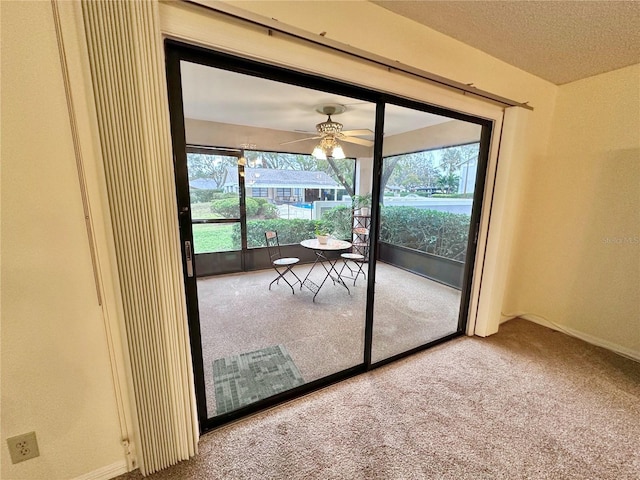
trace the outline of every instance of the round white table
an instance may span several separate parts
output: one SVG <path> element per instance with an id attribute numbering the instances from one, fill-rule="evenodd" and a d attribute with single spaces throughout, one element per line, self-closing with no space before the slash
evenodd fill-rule
<path id="1" fill-rule="evenodd" d="M 325 255 L 325 252 L 336 251 L 342 251 L 350 249 L 352 246 L 351 242 L 329 238 L 326 243 L 320 243 L 317 238 L 304 240 L 300 243 L 303 247 L 314 250 L 317 258 L 300 286 L 305 286 L 314 293 L 313 301 L 328 278 L 331 278 L 334 284 L 339 284 L 346 288 L 350 296 L 350 291 L 348 287 L 342 279 L 335 267 L 335 265 L 340 257 L 337 257 L 332 260 Z M 317 264 L 321 264 L 325 270 L 326 274 L 319 286 L 308 278 Z"/>

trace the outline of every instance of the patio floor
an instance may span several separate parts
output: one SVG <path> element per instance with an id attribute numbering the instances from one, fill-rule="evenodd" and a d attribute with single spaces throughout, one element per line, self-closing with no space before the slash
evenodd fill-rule
<path id="1" fill-rule="evenodd" d="M 306 382 L 311 381 L 362 363 L 363 357 L 367 281 L 360 276 L 355 285 L 347 280 L 350 294 L 343 287 L 327 281 L 313 303 L 313 292 L 296 284 L 295 295 L 282 281 L 268 289 L 268 284 L 277 276 L 273 269 L 217 276 L 198 279 L 198 293 L 208 414 L 211 418 L 216 414 L 213 378 L 213 361 L 219 358 L 258 350 L 269 346 L 284 345 Z M 376 362 L 457 331 L 460 291 L 380 262 L 377 266 L 372 357 L 372 361 Z M 299 265 L 293 269 L 301 279 L 307 274 L 311 265 Z M 321 282 L 325 271 L 316 266 L 311 277 L 317 284 Z"/>

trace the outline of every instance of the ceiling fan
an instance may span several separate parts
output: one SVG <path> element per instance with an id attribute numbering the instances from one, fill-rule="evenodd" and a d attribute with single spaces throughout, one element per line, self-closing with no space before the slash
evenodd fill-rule
<path id="1" fill-rule="evenodd" d="M 344 154 L 338 140 L 361 145 L 369 147 L 373 146 L 373 141 L 357 137 L 371 135 L 374 133 L 369 129 L 347 130 L 342 130 L 343 126 L 341 123 L 333 121 L 331 116 L 341 114 L 346 110 L 346 106 L 338 104 L 327 104 L 317 106 L 314 111 L 328 116 L 327 120 L 316 125 L 317 135 L 282 143 L 281 145 L 291 144 L 303 141 L 314 140 L 320 140 L 319 144 L 315 147 L 312 155 L 317 158 L 324 159 L 328 157 L 337 158 L 345 158 Z"/>

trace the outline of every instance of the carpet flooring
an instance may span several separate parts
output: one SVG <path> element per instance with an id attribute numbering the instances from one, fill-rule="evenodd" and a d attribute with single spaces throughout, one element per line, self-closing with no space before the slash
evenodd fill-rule
<path id="1" fill-rule="evenodd" d="M 499 333 L 488 338 L 462 337 L 212 431 L 201 438 L 198 456 L 147 477 L 151 480 L 194 479 L 554 479 L 637 480 L 640 476 L 640 364 L 603 349 L 518 318 L 501 326 Z M 137 480 L 142 478 L 138 471 L 119 477 L 120 480 Z"/>
<path id="2" fill-rule="evenodd" d="M 295 295 L 285 283 L 267 288 L 276 273 L 271 269 L 254 272 L 225 275 L 198 279 L 198 296 L 208 416 L 218 415 L 212 367 L 214 359 L 258 350 L 273 345 L 284 345 L 305 381 L 309 382 L 363 363 L 367 284 L 361 276 L 354 287 L 353 282 L 348 283 L 349 292 L 343 287 L 327 281 L 313 302 L 313 291 L 297 286 Z M 376 280 L 376 300 L 374 304 L 374 321 L 372 355 L 375 362 L 457 331 L 460 291 L 379 262 Z M 311 278 L 319 285 L 325 273 L 322 268 L 316 267 Z M 295 266 L 296 273 L 302 278 L 309 271 L 310 265 Z"/>

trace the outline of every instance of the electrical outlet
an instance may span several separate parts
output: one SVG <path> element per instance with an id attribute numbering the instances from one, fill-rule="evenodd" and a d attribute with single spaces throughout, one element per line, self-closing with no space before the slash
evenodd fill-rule
<path id="1" fill-rule="evenodd" d="M 39 451 L 35 432 L 31 432 L 13 437 L 7 439 L 11 458 L 13 464 L 37 457 L 39 456 Z"/>

